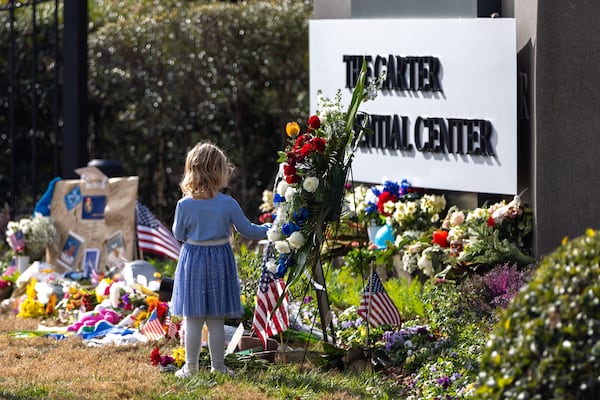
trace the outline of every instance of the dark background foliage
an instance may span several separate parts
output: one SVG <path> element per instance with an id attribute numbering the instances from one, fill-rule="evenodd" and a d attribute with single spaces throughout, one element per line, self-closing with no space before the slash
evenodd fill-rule
<path id="1" fill-rule="evenodd" d="M 277 151 L 283 147 L 285 122 L 306 116 L 308 108 L 308 20 L 312 10 L 311 1 L 258 1 L 246 3 L 202 1 L 132 1 L 98 0 L 89 3 L 89 134 L 87 143 L 90 159 L 113 159 L 122 162 L 125 174 L 140 177 L 139 200 L 146 204 L 167 224 L 171 222 L 175 204 L 180 195 L 178 183 L 181 178 L 186 151 L 198 140 L 209 140 L 223 148 L 238 168 L 228 191 L 238 199 L 249 216 L 255 220 L 263 189 L 271 187 L 277 166 Z M 19 70 L 18 94 L 19 103 L 16 156 L 26 160 L 31 139 L 30 122 L 25 111 L 31 102 L 28 85 L 31 79 L 26 66 L 31 64 L 27 11 L 19 11 L 18 25 L 23 34 L 18 40 Z M 36 142 L 38 147 L 50 149 L 61 137 L 53 138 L 51 110 L 39 105 L 40 119 Z M 8 51 L 6 25 L 2 23 L 0 30 L 0 83 L 5 89 Z M 41 156 L 38 188 L 33 188 L 39 197 L 52 177 L 51 161 Z M 3 110 L 0 119 L 3 154 L 7 156 L 6 114 Z M 38 69 L 50 77 L 55 64 L 42 58 Z M 7 184 L 8 157 L 2 158 L 2 193 Z M 19 190 L 18 197 L 22 204 L 34 204 L 27 190 Z M 51 40 L 39 43 L 40 51 L 52 52 Z M 21 180 L 28 181 L 28 163 L 22 163 Z M 40 85 L 40 96 L 52 96 L 52 92 Z M 45 24 L 41 11 L 38 24 Z M 8 16 L 0 15 L 4 22 Z"/>

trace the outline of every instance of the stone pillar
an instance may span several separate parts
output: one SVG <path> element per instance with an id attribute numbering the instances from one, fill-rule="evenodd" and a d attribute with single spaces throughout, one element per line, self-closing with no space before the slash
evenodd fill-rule
<path id="1" fill-rule="evenodd" d="M 535 109 L 534 170 L 535 250 L 539 256 L 550 252 L 559 245 L 564 236 L 574 237 L 583 234 L 586 228 L 600 229 L 600 208 L 597 203 L 600 196 L 600 114 L 597 107 L 600 102 L 600 77 L 597 72 L 600 61 L 600 37 L 597 33 L 600 5 L 594 0 L 580 0 L 576 6 L 560 0 L 544 0 L 537 3 L 537 35 L 535 71 Z"/>

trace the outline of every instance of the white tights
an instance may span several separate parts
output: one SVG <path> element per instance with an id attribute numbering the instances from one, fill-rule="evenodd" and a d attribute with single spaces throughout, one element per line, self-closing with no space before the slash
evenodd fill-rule
<path id="1" fill-rule="evenodd" d="M 224 359 L 225 346 L 224 323 L 224 318 L 213 318 L 185 317 L 185 344 L 186 366 L 189 371 L 197 371 L 202 337 L 202 329 L 205 321 L 208 329 L 208 344 L 211 362 L 211 371 L 217 371 L 221 372 L 225 370 Z"/>

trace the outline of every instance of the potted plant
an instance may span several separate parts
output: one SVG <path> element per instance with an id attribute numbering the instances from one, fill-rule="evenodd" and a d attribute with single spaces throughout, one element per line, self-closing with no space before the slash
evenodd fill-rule
<path id="1" fill-rule="evenodd" d="M 30 260 L 40 260 L 45 256 L 46 248 L 58 249 L 58 242 L 59 238 L 58 231 L 52 218 L 38 213 L 29 218 L 23 218 L 17 221 L 11 221 L 7 224 L 6 239 L 12 250 L 17 262 L 18 270 L 21 272 L 28 267 Z"/>

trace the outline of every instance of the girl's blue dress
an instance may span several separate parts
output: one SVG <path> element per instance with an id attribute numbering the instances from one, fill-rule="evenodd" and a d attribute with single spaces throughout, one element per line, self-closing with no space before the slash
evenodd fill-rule
<path id="1" fill-rule="evenodd" d="M 175 272 L 171 308 L 173 315 L 188 317 L 214 317 L 237 318 L 241 316 L 243 311 L 240 299 L 240 288 L 236 263 L 232 249 L 229 243 L 213 245 L 193 244 L 192 243 L 211 241 L 223 241 L 231 236 L 231 227 L 248 239 L 265 239 L 269 224 L 257 225 L 250 222 L 246 217 L 237 201 L 230 196 L 220 193 L 211 199 L 201 200 L 183 198 L 177 203 L 173 228 L 174 238 L 185 242 L 181 249 L 177 267 Z"/>

